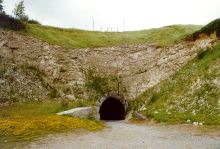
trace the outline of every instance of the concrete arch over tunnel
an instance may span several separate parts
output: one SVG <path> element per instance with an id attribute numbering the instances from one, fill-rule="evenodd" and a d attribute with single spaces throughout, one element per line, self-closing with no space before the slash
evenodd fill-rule
<path id="1" fill-rule="evenodd" d="M 100 119 L 103 120 L 124 120 L 126 116 L 127 107 L 127 103 L 125 99 L 119 96 L 106 96 L 108 97 L 104 97 L 100 105 L 99 111 L 100 115 Z"/>

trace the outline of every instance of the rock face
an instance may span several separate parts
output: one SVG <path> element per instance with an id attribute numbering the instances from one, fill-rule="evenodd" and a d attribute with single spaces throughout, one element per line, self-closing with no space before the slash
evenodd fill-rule
<path id="1" fill-rule="evenodd" d="M 92 107 L 79 107 L 81 108 L 76 108 L 68 110 L 69 111 L 65 111 L 58 113 L 56 114 L 58 115 L 69 115 L 80 118 L 88 118 L 92 117 L 93 113 L 93 111 Z"/>
<path id="2" fill-rule="evenodd" d="M 192 42 L 183 42 L 170 47 L 156 47 L 158 46 L 144 44 L 140 45 L 136 45 L 101 48 L 73 49 L 66 49 L 59 46 L 51 45 L 34 38 L 25 36 L 11 31 L 7 31 L 0 29 L 0 59 L 11 60 L 11 66 L 9 71 L 9 67 L 3 68 L 5 65 L 3 61 L 0 63 L 2 69 L 0 75 L 0 98 L 8 97 L 10 93 L 9 88 L 12 88 L 6 77 L 11 71 L 16 71 L 11 67 L 16 66 L 28 65 L 33 66 L 43 74 L 43 77 L 29 81 L 22 81 L 19 77 L 23 76 L 24 80 L 28 80 L 27 77 L 18 71 L 17 70 L 18 76 L 13 76 L 19 80 L 16 85 L 19 91 L 25 83 L 27 87 L 27 91 L 31 91 L 28 86 L 32 83 L 31 92 L 26 94 L 31 96 L 39 92 L 36 96 L 41 92 L 46 96 L 50 93 L 44 90 L 46 90 L 55 88 L 60 96 L 62 96 L 74 94 L 77 98 L 77 93 L 71 90 L 66 93 L 67 88 L 84 88 L 86 77 L 84 72 L 91 69 L 102 75 L 112 75 L 121 76 L 123 84 L 125 85 L 127 92 L 126 99 L 131 99 L 139 95 L 147 89 L 154 86 L 162 80 L 166 79 L 177 71 L 189 61 L 196 56 L 199 49 L 205 49 L 210 47 L 214 44 L 212 40 L 208 39 Z M 86 94 L 84 90 L 82 94 Z M 25 90 L 24 88 L 21 92 Z"/>
<path id="3" fill-rule="evenodd" d="M 70 100 L 74 100 L 72 101 L 76 100 L 76 98 L 74 94 L 70 94 L 72 95 L 66 95 L 65 97 Z"/>

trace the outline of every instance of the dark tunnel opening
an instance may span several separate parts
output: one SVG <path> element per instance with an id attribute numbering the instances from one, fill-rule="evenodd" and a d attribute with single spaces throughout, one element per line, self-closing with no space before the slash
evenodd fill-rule
<path id="1" fill-rule="evenodd" d="M 124 120 L 125 118 L 126 110 L 123 104 L 119 99 L 112 97 L 108 97 L 101 105 L 99 112 L 100 114 L 100 119 L 103 120 Z"/>

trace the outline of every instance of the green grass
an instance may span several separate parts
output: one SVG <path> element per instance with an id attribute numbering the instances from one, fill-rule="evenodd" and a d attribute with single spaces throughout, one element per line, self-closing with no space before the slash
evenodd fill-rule
<path id="1" fill-rule="evenodd" d="M 178 25 L 168 26 L 156 29 L 152 29 L 139 31 L 127 32 L 119 33 L 121 32 L 95 32 L 82 30 L 72 29 L 65 29 L 46 26 L 35 24 L 27 24 L 27 28 L 25 34 L 33 36 L 47 42 L 51 44 L 59 45 L 63 47 L 70 48 L 84 48 L 91 47 L 89 48 L 100 47 L 104 47 L 121 45 L 130 44 L 151 43 L 162 46 L 168 46 L 178 42 L 182 39 L 187 35 L 191 34 L 201 28 L 201 26 L 191 25 Z"/>
<path id="2" fill-rule="evenodd" d="M 163 81 L 155 87 L 148 90 L 140 96 L 135 100 L 130 103 L 131 109 L 140 111 L 150 118 L 157 120 L 158 122 L 173 123 L 187 123 L 187 119 L 191 121 L 189 123 L 195 122 L 199 122 L 205 125 L 220 125 L 220 90 L 218 86 L 213 81 L 220 78 L 220 43 L 214 49 L 210 49 L 206 52 L 199 52 L 198 56 L 181 69 L 181 70 L 167 80 Z M 141 110 L 141 107 L 145 107 L 147 110 Z"/>
<path id="3" fill-rule="evenodd" d="M 33 101 L 21 103 L 16 103 L 9 106 L 4 106 L 0 108 L 0 117 L 14 117 L 22 115 L 26 117 L 31 116 L 31 117 L 33 116 L 52 115 L 58 112 L 66 110 L 72 108 L 77 107 L 88 106 L 93 104 L 92 101 L 78 100 L 80 101 L 75 102 L 71 102 L 65 107 L 62 106 L 62 102 L 60 101 L 55 101 L 35 102 Z"/>
<path id="4" fill-rule="evenodd" d="M 1 106 L 0 109 L 0 146 L 4 148 L 12 148 L 16 144 L 30 141 L 36 138 L 44 136 L 48 134 L 62 132 L 73 131 L 79 129 L 84 129 L 92 131 L 101 129 L 105 126 L 101 122 L 93 121 L 95 120 L 80 119 L 72 117 L 66 116 L 59 116 L 55 115 L 55 113 L 72 108 L 82 106 L 87 106 L 93 104 L 89 101 L 85 101 L 71 102 L 66 106 L 62 106 L 62 102 L 57 101 L 37 102 L 33 102 L 20 103 L 16 103 L 12 105 L 8 106 Z"/>

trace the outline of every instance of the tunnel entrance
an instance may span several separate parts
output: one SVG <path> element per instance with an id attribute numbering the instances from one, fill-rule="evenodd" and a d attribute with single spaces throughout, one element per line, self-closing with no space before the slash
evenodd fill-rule
<path id="1" fill-rule="evenodd" d="M 118 97 L 113 97 L 112 96 L 105 98 L 105 99 L 102 103 L 99 110 L 100 115 L 100 119 L 103 120 L 123 120 L 125 119 L 126 111 L 126 107 L 122 101 L 123 100 Z"/>

